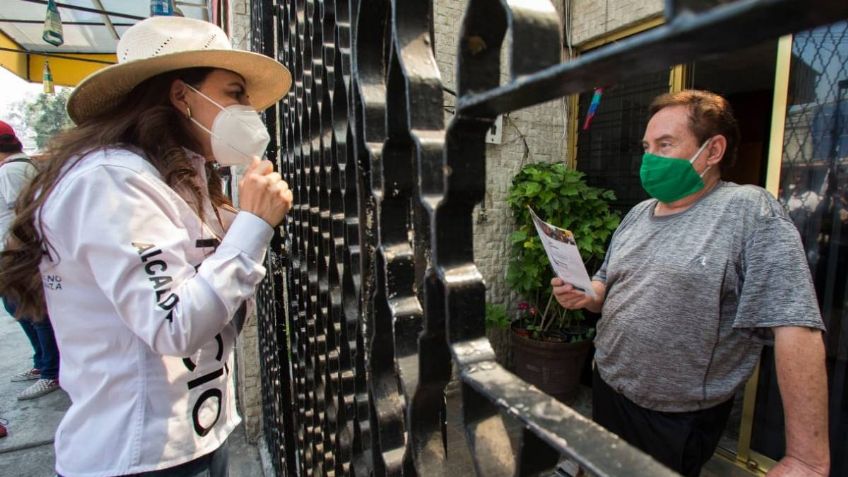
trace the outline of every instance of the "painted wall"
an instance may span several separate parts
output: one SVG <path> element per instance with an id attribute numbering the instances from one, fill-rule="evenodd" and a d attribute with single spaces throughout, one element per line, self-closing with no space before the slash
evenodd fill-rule
<path id="1" fill-rule="evenodd" d="M 570 8 L 571 21 L 571 41 L 573 45 L 579 45 L 610 32 L 622 29 L 646 19 L 661 14 L 664 6 L 664 0 L 553 0 L 560 1 Z"/>
<path id="2" fill-rule="evenodd" d="M 567 112 L 564 101 L 557 100 L 511 113 L 503 119 L 501 144 L 491 144 L 487 146 L 486 193 L 484 203 L 475 209 L 474 251 L 477 264 L 487 283 L 487 298 L 490 302 L 512 305 L 515 300 L 505 283 L 506 268 L 509 249 L 508 237 L 512 233 L 514 224 L 505 201 L 511 180 L 523 163 L 565 161 Z M 436 57 L 441 72 L 444 85 L 456 91 L 455 66 L 460 23 L 458 19 L 462 18 L 468 2 L 453 0 L 434 0 L 434 22 Z M 455 103 L 455 97 L 445 93 L 445 109 L 452 110 Z M 506 73 L 502 72 L 501 83 L 508 81 Z M 562 4 L 557 0 L 555 5 L 562 13 Z M 450 120 L 452 114 L 446 111 L 446 121 Z"/>

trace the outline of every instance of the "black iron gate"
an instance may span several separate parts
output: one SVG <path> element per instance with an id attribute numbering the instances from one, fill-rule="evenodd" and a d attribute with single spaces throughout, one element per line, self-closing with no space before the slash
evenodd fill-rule
<path id="1" fill-rule="evenodd" d="M 273 157 L 295 193 L 295 206 L 268 259 L 269 274 L 258 295 L 262 361 L 264 432 L 278 475 L 452 475 L 448 448 L 468 447 L 478 476 L 533 475 L 550 471 L 566 456 L 593 475 L 661 476 L 673 474 L 499 366 L 484 332 L 484 282 L 473 261 L 472 209 L 483 197 L 485 186 L 485 134 L 497 115 L 607 83 L 629 75 L 655 71 L 707 54 L 728 51 L 781 35 L 848 17 L 848 3 L 843 0 L 741 0 L 695 15 L 690 4 L 727 3 L 718 1 L 666 1 L 666 25 L 566 63 L 561 63 L 561 25 L 550 0 L 468 0 L 461 28 L 457 66 L 458 101 L 454 119 L 445 126 L 442 85 L 434 56 L 432 0 L 253 0 L 253 49 L 278 58 L 290 68 L 295 82 L 290 93 L 266 119 L 278 138 L 279 157 Z M 446 442 L 444 390 L 454 366 L 459 372 L 465 442 Z M 516 452 L 502 415 L 507 414 L 523 423 Z M 507 66 L 501 67 L 501 47 L 508 36 Z M 507 84 L 499 84 L 502 68 L 509 74 Z"/>

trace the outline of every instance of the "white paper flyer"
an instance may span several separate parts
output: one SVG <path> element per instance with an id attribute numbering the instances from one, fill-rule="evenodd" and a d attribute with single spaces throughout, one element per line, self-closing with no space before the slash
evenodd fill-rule
<path id="1" fill-rule="evenodd" d="M 532 216 L 536 229 L 555 274 L 564 281 L 571 284 L 577 290 L 582 291 L 593 298 L 596 297 L 591 281 L 581 257 L 572 232 L 555 226 L 540 219 L 532 209 L 528 207 Z"/>

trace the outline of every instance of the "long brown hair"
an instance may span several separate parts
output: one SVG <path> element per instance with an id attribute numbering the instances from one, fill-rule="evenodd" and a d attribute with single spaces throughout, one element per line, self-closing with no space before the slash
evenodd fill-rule
<path id="1" fill-rule="evenodd" d="M 200 146 L 190 134 L 186 120 L 170 103 L 169 94 L 171 84 L 176 78 L 198 88 L 213 68 L 192 68 L 167 73 L 148 79 L 135 88 L 119 105 L 92 118 L 75 127 L 56 136 L 47 149 L 41 170 L 18 199 L 15 219 L 10 229 L 5 251 L 0 254 L 0 295 L 17 304 L 16 318 L 29 317 L 37 320 L 46 315 L 42 281 L 39 266 L 45 254 L 52 258 L 52 249 L 43 232 L 40 217 L 41 208 L 61 178 L 88 153 L 107 147 L 134 147 L 140 149 L 170 187 L 187 191 L 191 196 L 198 216 L 203 220 L 202 191 L 193 180 L 197 175 L 183 147 L 200 152 Z M 207 163 L 208 190 L 213 206 L 231 206 L 222 190 L 220 177 L 211 163 Z"/>

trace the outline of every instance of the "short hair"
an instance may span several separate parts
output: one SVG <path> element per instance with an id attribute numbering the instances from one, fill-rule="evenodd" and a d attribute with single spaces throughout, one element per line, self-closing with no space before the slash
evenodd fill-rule
<path id="1" fill-rule="evenodd" d="M 709 91 L 695 90 L 684 90 L 682 91 L 663 94 L 655 98 L 649 106 L 649 119 L 662 109 L 673 106 L 686 106 L 689 111 L 689 128 L 701 144 L 709 138 L 719 134 L 725 137 L 727 141 L 725 156 L 721 163 L 722 170 L 735 164 L 740 136 L 738 124 L 730 104 L 725 98 Z"/>

